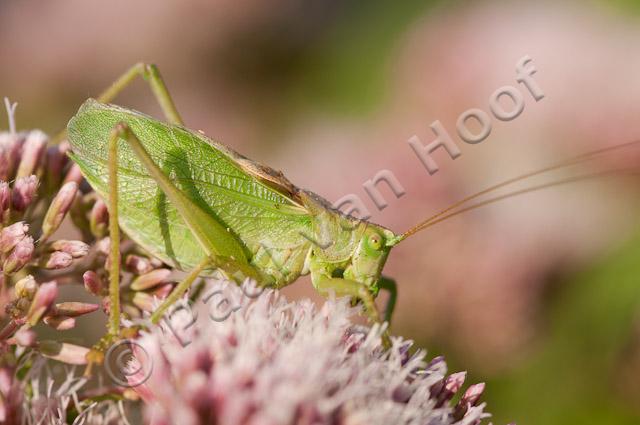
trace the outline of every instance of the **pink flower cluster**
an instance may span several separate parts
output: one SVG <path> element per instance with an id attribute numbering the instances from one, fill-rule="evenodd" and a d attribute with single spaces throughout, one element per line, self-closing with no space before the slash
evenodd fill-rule
<path id="1" fill-rule="evenodd" d="M 148 420 L 154 425 L 185 424 L 253 425 L 308 424 L 478 424 L 488 416 L 479 400 L 485 384 L 470 385 L 456 404 L 451 404 L 452 397 L 462 389 L 465 372 L 446 375 L 446 364 L 441 357 L 427 362 L 424 350 L 411 351 L 412 342 L 393 337 L 391 349 L 384 349 L 382 342 L 383 327 L 362 328 L 354 326 L 352 318 L 356 312 L 345 299 L 328 301 L 319 309 L 309 299 L 290 303 L 279 292 L 268 290 L 254 300 L 248 297 L 236 286 L 213 282 L 211 289 L 225 291 L 238 302 L 236 311 L 223 321 L 210 319 L 206 304 L 197 303 L 197 319 L 194 323 L 191 316 L 178 311 L 171 319 L 171 326 L 165 323 L 144 334 L 137 342 L 136 371 L 151 371 L 142 385 L 134 387 L 145 402 Z M 136 384 L 143 381 L 134 373 L 129 381 Z M 177 329 L 185 334 L 175 335 Z"/>

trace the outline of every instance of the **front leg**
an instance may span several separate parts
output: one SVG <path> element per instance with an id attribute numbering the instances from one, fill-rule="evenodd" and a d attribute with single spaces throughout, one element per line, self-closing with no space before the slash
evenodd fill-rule
<path id="1" fill-rule="evenodd" d="M 109 195 L 106 203 L 109 215 L 110 259 L 108 293 L 109 291 L 109 315 L 107 327 L 107 334 L 94 345 L 87 355 L 87 361 L 88 365 L 84 375 L 90 375 L 93 364 L 102 364 L 105 350 L 119 338 L 121 314 L 120 303 L 120 274 L 121 264 L 118 196 L 118 141 L 122 134 L 117 127 L 111 134 L 108 143 L 108 177 Z"/>
<path id="2" fill-rule="evenodd" d="M 324 275 L 312 276 L 312 280 L 315 287 L 323 296 L 328 296 L 332 291 L 337 296 L 348 296 L 355 300 L 360 300 L 363 304 L 365 312 L 372 323 L 377 323 L 381 322 L 379 313 L 375 304 L 374 298 L 368 287 L 362 283 L 352 280 L 341 278 L 335 278 Z"/>
<path id="3" fill-rule="evenodd" d="M 317 290 L 322 294 L 326 296 L 333 292 L 337 296 L 349 296 L 353 300 L 359 300 L 363 303 L 364 309 L 371 323 L 381 323 L 380 315 L 375 304 L 374 298 L 370 290 L 365 284 L 352 280 L 341 278 L 335 278 L 325 275 L 312 275 L 312 281 Z M 382 344 L 385 349 L 391 348 L 391 340 L 387 327 L 381 335 Z"/>
<path id="4" fill-rule="evenodd" d="M 397 286 L 396 281 L 392 279 L 385 276 L 381 276 L 378 282 L 378 287 L 381 289 L 386 290 L 389 294 L 387 302 L 385 307 L 384 314 L 384 321 L 390 324 L 395 307 L 397 299 Z"/>

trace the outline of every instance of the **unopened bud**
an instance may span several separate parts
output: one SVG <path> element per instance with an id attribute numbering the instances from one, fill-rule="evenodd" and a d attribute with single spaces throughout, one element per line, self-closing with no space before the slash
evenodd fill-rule
<path id="1" fill-rule="evenodd" d="M 51 249 L 54 251 L 59 251 L 64 252 L 70 254 L 74 258 L 80 258 L 86 256 L 88 253 L 90 248 L 89 245 L 81 241 L 73 240 L 57 240 L 51 244 Z"/>
<path id="2" fill-rule="evenodd" d="M 104 313 L 108 315 L 110 314 L 110 301 L 109 297 L 104 297 L 101 301 L 100 305 Z"/>
<path id="3" fill-rule="evenodd" d="M 12 204 L 13 210 L 20 213 L 25 211 L 31 204 L 35 198 L 39 182 L 37 177 L 34 175 L 23 177 L 15 181 L 12 193 Z"/>
<path id="4" fill-rule="evenodd" d="M 165 284 L 154 289 L 150 294 L 160 299 L 162 299 L 166 298 L 173 289 L 174 285 L 172 284 Z"/>
<path id="5" fill-rule="evenodd" d="M 145 274 L 138 277 L 131 283 L 130 288 L 135 291 L 145 290 L 166 282 L 167 278 L 172 274 L 171 270 L 167 269 L 157 269 Z"/>
<path id="6" fill-rule="evenodd" d="M 34 245 L 33 238 L 29 236 L 26 236 L 19 242 L 11 252 L 3 264 L 3 270 L 5 274 L 15 273 L 21 269 L 31 260 L 34 250 Z"/>
<path id="7" fill-rule="evenodd" d="M 5 181 L 0 181 L 0 225 L 8 221 L 11 205 L 11 190 L 8 183 L 4 182 Z"/>
<path id="8" fill-rule="evenodd" d="M 55 305 L 51 314 L 53 316 L 62 316 L 75 317 L 86 314 L 96 311 L 100 306 L 96 304 L 77 302 L 64 302 Z"/>
<path id="9" fill-rule="evenodd" d="M 32 300 L 37 291 L 38 285 L 33 276 L 29 275 L 16 282 L 14 289 L 15 294 L 17 298 L 26 298 Z"/>
<path id="10" fill-rule="evenodd" d="M 14 176 L 15 166 L 18 162 L 20 152 L 24 138 L 23 134 L 0 133 L 0 180 L 8 181 L 12 180 Z"/>
<path id="11" fill-rule="evenodd" d="M 477 404 L 485 388 L 485 383 L 479 383 L 470 386 L 465 392 L 463 396 L 459 402 L 464 403 L 474 406 Z"/>
<path id="12" fill-rule="evenodd" d="M 109 215 L 107 207 L 105 203 L 101 200 L 97 200 L 94 205 L 90 213 L 90 228 L 93 235 L 97 238 L 102 238 L 107 235 Z"/>
<path id="13" fill-rule="evenodd" d="M 144 292 L 136 292 L 132 300 L 133 304 L 142 310 L 147 311 L 151 311 L 155 308 L 154 300 L 153 296 Z"/>
<path id="14" fill-rule="evenodd" d="M 87 354 L 91 351 L 87 348 L 68 343 L 62 343 L 55 341 L 43 341 L 39 343 L 38 348 L 43 355 L 52 359 L 75 365 L 82 365 L 87 363 Z"/>
<path id="15" fill-rule="evenodd" d="M 83 274 L 83 278 L 85 289 L 92 294 L 96 296 L 101 296 L 106 294 L 106 287 L 103 281 L 97 273 L 93 271 L 88 271 Z"/>
<path id="16" fill-rule="evenodd" d="M 128 255 L 125 260 L 125 266 L 128 271 L 137 275 L 142 275 L 149 272 L 153 270 L 150 260 L 144 257 L 139 256 L 135 255 Z"/>
<path id="17" fill-rule="evenodd" d="M 26 329 L 19 329 L 14 336 L 14 338 L 17 344 L 24 347 L 31 347 L 35 345 L 36 339 L 36 334 L 32 330 Z"/>
<path id="18" fill-rule="evenodd" d="M 459 373 L 454 373 L 444 379 L 443 386 L 440 392 L 436 398 L 436 407 L 442 407 L 446 403 L 450 401 L 456 393 L 462 386 L 465 380 L 466 376 L 466 372 L 457 372 Z"/>
<path id="19" fill-rule="evenodd" d="M 41 261 L 41 265 L 46 269 L 55 270 L 64 268 L 68 267 L 72 264 L 73 260 L 72 255 L 65 252 L 59 251 L 55 251 L 43 257 Z"/>
<path id="20" fill-rule="evenodd" d="M 44 323 L 53 328 L 60 331 L 68 330 L 74 328 L 76 323 L 75 319 L 70 317 L 60 316 L 48 316 L 43 319 Z"/>
<path id="21" fill-rule="evenodd" d="M 460 421 L 466 414 L 470 407 L 477 405 L 482 394 L 485 388 L 485 383 L 478 383 L 470 386 L 465 392 L 455 407 L 453 413 L 453 417 L 456 422 Z"/>
<path id="22" fill-rule="evenodd" d="M 57 284 L 54 280 L 40 285 L 28 312 L 27 321 L 30 326 L 35 326 L 38 322 L 52 306 L 58 293 Z"/>
<path id="23" fill-rule="evenodd" d="M 4 228 L 0 232 L 0 253 L 6 254 L 14 248 L 26 235 L 29 229 L 29 225 L 24 222 L 18 222 Z"/>
<path id="24" fill-rule="evenodd" d="M 109 237 L 106 237 L 99 240 L 95 243 L 96 250 L 97 252 L 107 256 L 110 255 L 110 248 L 111 244 L 110 239 Z"/>
<path id="25" fill-rule="evenodd" d="M 42 132 L 38 130 L 29 132 L 24 143 L 21 161 L 16 175 L 16 179 L 30 176 L 35 173 L 38 167 L 48 140 L 47 136 Z"/>
<path id="26" fill-rule="evenodd" d="M 69 148 L 67 143 L 49 147 L 46 154 L 46 166 L 45 168 L 46 172 L 47 192 L 52 193 L 61 183 L 63 176 L 62 172 L 68 160 L 66 152 Z"/>
<path id="27" fill-rule="evenodd" d="M 80 167 L 76 164 L 74 163 L 73 165 L 67 173 L 66 177 L 65 175 L 64 183 L 72 182 L 76 182 L 79 186 L 82 181 L 84 177 L 83 176 Z"/>
<path id="28" fill-rule="evenodd" d="M 59 227 L 64 219 L 72 204 L 78 190 L 78 185 L 74 182 L 69 182 L 64 185 L 52 201 L 44 219 L 42 227 L 43 231 L 42 239 L 46 239 L 54 233 Z"/>

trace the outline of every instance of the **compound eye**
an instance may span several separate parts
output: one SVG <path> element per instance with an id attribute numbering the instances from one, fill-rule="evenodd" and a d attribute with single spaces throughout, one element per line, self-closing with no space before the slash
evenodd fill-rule
<path id="1" fill-rule="evenodd" d="M 369 236 L 369 246 L 375 250 L 379 250 L 381 249 L 383 245 L 382 236 L 378 234 L 373 234 Z"/>

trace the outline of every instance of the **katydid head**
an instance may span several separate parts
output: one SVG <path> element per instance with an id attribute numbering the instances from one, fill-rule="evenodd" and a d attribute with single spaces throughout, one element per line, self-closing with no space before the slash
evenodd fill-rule
<path id="1" fill-rule="evenodd" d="M 377 294 L 379 289 L 378 284 L 384 266 L 391 248 L 395 245 L 397 237 L 393 232 L 385 228 L 368 222 L 351 258 L 349 266 L 344 270 L 344 277 L 353 280 L 366 284 L 373 294 Z"/>

